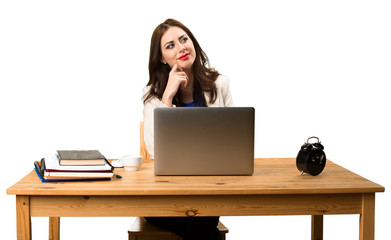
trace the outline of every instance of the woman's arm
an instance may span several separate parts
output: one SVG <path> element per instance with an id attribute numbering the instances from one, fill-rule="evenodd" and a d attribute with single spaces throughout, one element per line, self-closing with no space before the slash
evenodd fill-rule
<path id="1" fill-rule="evenodd" d="M 233 107 L 234 105 L 233 100 L 230 89 L 229 78 L 225 76 L 223 76 L 224 80 L 222 86 L 222 93 L 224 101 L 224 107 Z"/>
<path id="2" fill-rule="evenodd" d="M 169 107 L 162 102 L 162 101 L 155 97 L 153 97 L 149 99 L 145 102 L 144 101 L 146 94 L 147 93 L 149 92 L 150 86 L 148 86 L 143 89 L 142 96 L 143 96 L 142 100 L 144 103 L 143 115 L 144 127 L 144 139 L 147 151 L 151 156 L 152 159 L 154 155 L 154 109 L 157 107 Z"/>

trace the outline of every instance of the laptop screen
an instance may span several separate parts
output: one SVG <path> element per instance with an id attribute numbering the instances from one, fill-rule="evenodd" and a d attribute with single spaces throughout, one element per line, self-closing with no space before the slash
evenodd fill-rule
<path id="1" fill-rule="evenodd" d="M 207 107 L 193 108 L 180 107 L 176 108 L 156 108 L 154 111 L 154 153 L 155 175 L 251 175 L 253 172 L 254 154 L 254 133 L 255 109 L 251 107 L 237 107 L 215 108 Z"/>

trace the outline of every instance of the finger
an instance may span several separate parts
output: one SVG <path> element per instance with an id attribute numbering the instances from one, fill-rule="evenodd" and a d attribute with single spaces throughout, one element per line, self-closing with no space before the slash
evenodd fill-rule
<path id="1" fill-rule="evenodd" d="M 176 63 L 172 69 L 172 71 L 179 72 L 184 72 L 182 68 L 183 67 L 181 67 L 178 65 Z"/>
<path id="2" fill-rule="evenodd" d="M 177 64 L 175 64 L 172 69 L 171 71 L 174 72 L 176 72 L 178 68 Z"/>
<path id="3" fill-rule="evenodd" d="M 188 78 L 187 74 L 184 72 L 177 72 L 173 75 L 180 77 L 183 77 Z"/>
<path id="4" fill-rule="evenodd" d="M 188 79 L 187 74 L 186 76 L 182 81 L 182 87 L 185 88 L 187 87 L 188 83 Z"/>
<path id="5" fill-rule="evenodd" d="M 182 83 L 181 82 L 182 86 L 185 81 L 187 86 L 187 82 L 189 81 L 188 75 L 184 72 L 178 72 L 175 74 Z"/>

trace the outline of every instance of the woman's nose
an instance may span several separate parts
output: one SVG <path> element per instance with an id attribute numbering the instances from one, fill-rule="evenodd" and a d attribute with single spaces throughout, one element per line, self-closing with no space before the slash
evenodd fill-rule
<path id="1" fill-rule="evenodd" d="M 178 46 L 179 51 L 183 51 L 187 49 L 186 48 L 183 44 L 180 43 L 176 46 Z"/>

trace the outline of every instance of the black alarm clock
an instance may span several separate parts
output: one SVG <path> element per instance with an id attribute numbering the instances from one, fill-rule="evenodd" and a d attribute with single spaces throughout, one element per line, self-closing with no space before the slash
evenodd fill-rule
<path id="1" fill-rule="evenodd" d="M 320 143 L 319 138 L 318 138 L 314 136 L 307 139 L 307 142 L 302 145 L 296 159 L 296 165 L 301 174 L 306 173 L 307 173 L 313 176 L 319 175 L 323 170 L 325 166 L 326 162 L 326 156 L 323 150 L 324 150 L 324 146 Z M 316 138 L 318 142 L 314 143 L 309 143 L 309 140 L 313 138 Z"/>

